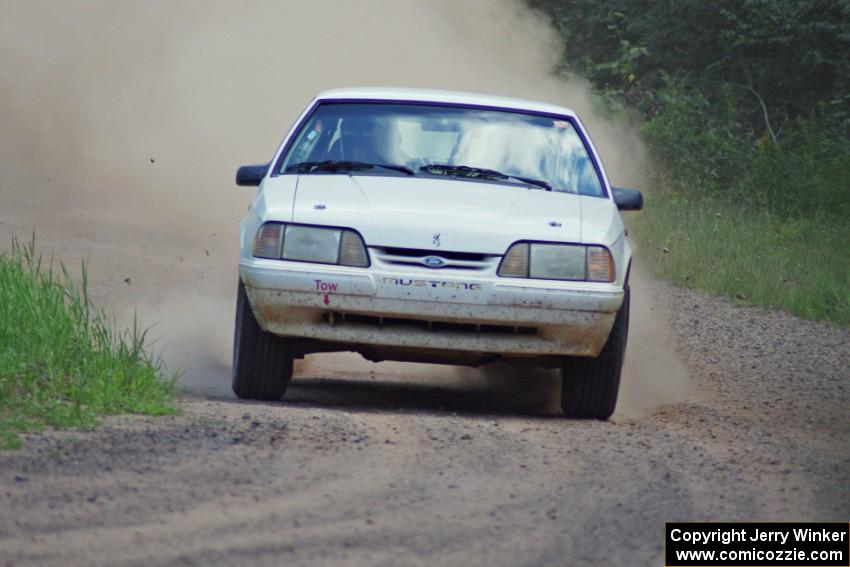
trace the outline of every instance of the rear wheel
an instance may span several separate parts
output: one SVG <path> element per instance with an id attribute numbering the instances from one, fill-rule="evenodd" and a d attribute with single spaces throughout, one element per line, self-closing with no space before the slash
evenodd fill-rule
<path id="1" fill-rule="evenodd" d="M 270 400 L 279 400 L 284 394 L 293 372 L 293 361 L 286 339 L 265 331 L 259 326 L 248 300 L 244 285 L 240 279 L 238 291 L 234 341 L 232 387 L 235 394 L 241 399 Z"/>
<path id="2" fill-rule="evenodd" d="M 626 287 L 622 306 L 619 310 L 605 346 L 596 358 L 582 357 L 572 357 L 562 369 L 562 383 L 561 406 L 566 417 L 606 420 L 614 411 L 618 395 L 622 367 L 627 340 L 629 319 L 630 289 Z"/>

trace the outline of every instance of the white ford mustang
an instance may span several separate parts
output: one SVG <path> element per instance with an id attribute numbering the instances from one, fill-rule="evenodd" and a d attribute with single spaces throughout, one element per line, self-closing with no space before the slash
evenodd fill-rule
<path id="1" fill-rule="evenodd" d="M 234 343 L 233 390 L 241 398 L 272 400 L 282 397 L 292 376 L 292 360 L 314 352 L 355 351 L 371 361 L 394 360 L 476 365 L 497 361 L 563 369 L 562 407 L 566 416 L 607 419 L 615 408 L 628 329 L 630 248 L 618 210 L 638 210 L 643 204 L 639 191 L 611 188 L 598 155 L 578 116 L 566 108 L 526 101 L 461 93 L 403 89 L 364 88 L 327 91 L 316 97 L 291 128 L 270 163 L 239 168 L 237 184 L 260 187 L 240 228 L 240 276 Z"/>

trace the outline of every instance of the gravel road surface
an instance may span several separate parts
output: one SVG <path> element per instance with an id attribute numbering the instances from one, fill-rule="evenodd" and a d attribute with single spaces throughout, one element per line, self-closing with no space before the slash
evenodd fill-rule
<path id="1" fill-rule="evenodd" d="M 298 377 L 281 403 L 248 403 L 227 397 L 235 260 L 229 236 L 166 246 L 172 236 L 100 223 L 57 211 L 53 223 L 37 223 L 37 210 L 19 208 L 0 214 L 0 229 L 22 232 L 38 224 L 42 245 L 70 261 L 89 255 L 94 296 L 121 317 L 133 305 L 157 322 L 170 356 L 188 368 L 180 416 L 161 418 L 126 416 L 107 418 L 95 432 L 51 432 L 27 436 L 22 450 L 0 452 L 0 565 L 211 565 L 571 565 L 662 565 L 663 522 L 679 520 L 849 520 L 850 508 L 850 333 L 846 330 L 733 304 L 692 291 L 659 285 L 640 287 L 636 295 L 667 314 L 662 323 L 675 343 L 661 349 L 654 333 L 633 323 L 630 359 L 659 358 L 657 366 L 632 361 L 625 387 L 659 398 L 655 404 L 626 403 L 609 422 L 568 421 L 557 415 L 558 382 L 550 373 L 461 371 L 440 366 L 366 363 L 349 354 L 311 358 L 298 366 Z M 687 373 L 688 387 L 666 362 L 677 354 Z"/>

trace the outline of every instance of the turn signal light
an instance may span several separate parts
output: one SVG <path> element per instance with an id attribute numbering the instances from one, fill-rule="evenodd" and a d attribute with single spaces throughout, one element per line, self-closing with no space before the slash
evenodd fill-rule
<path id="1" fill-rule="evenodd" d="M 280 223 L 274 223 L 270 222 L 263 225 L 258 232 L 256 237 L 253 255 L 258 258 L 279 259 L 281 256 L 282 238 L 284 225 Z"/>
<path id="2" fill-rule="evenodd" d="M 339 264 L 346 266 L 361 267 L 368 267 L 370 263 L 367 251 L 363 242 L 360 236 L 352 231 L 343 230 L 341 238 L 339 257 Z"/>
<path id="3" fill-rule="evenodd" d="M 510 277 L 527 278 L 529 269 L 529 244 L 525 243 L 520 243 L 512 246 L 508 252 L 504 257 L 498 271 L 498 275 L 502 277 Z"/>
<path id="4" fill-rule="evenodd" d="M 587 252 L 587 277 L 588 281 L 605 282 L 611 282 L 615 281 L 615 269 L 613 260 L 609 250 L 603 247 L 593 246 L 589 246 Z"/>

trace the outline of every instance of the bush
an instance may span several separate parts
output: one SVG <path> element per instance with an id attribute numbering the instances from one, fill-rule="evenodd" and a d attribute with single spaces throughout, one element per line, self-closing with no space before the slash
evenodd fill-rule
<path id="1" fill-rule="evenodd" d="M 642 256 L 659 274 L 680 285 L 691 286 L 766 307 L 783 309 L 800 316 L 850 326 L 850 250 L 845 242 L 850 231 L 850 140 L 836 132 L 836 125 L 823 117 L 796 120 L 776 143 L 766 138 L 755 144 L 740 144 L 741 138 L 723 132 L 724 126 L 710 127 L 699 95 L 671 93 L 669 111 L 658 113 L 643 129 L 661 165 L 655 174 L 655 188 L 642 217 L 635 219 L 635 234 L 644 249 Z"/>
<path id="2" fill-rule="evenodd" d="M 735 99 L 728 95 L 713 103 L 697 90 L 675 84 L 655 94 L 657 103 L 662 107 L 643 125 L 643 132 L 650 145 L 657 162 L 664 164 L 665 169 L 675 174 L 671 178 L 677 189 L 701 194 L 730 190 L 730 185 L 746 166 L 741 160 L 748 152 L 746 141 L 741 138 L 735 118 L 736 110 Z"/>

